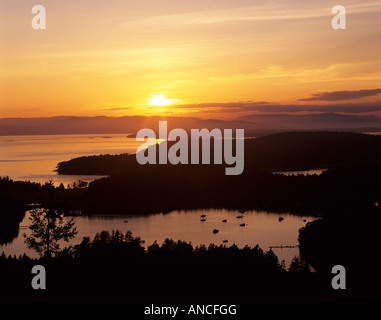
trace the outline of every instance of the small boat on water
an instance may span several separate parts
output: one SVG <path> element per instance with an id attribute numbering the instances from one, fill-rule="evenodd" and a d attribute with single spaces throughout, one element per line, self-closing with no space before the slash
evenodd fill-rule
<path id="1" fill-rule="evenodd" d="M 204 218 L 208 215 L 203 214 L 202 213 L 201 218 Z"/>
<path id="2" fill-rule="evenodd" d="M 238 213 L 244 214 L 245 212 L 246 211 L 242 209 L 238 211 L 240 212 Z"/>
<path id="3" fill-rule="evenodd" d="M 218 229 L 214 229 L 213 232 L 213 234 L 216 234 L 220 231 Z"/>
<path id="4" fill-rule="evenodd" d="M 125 220 L 124 223 L 128 223 L 128 220 Z"/>
<path id="5" fill-rule="evenodd" d="M 240 219 L 241 219 L 245 216 L 242 215 L 239 215 L 235 218 Z"/>
<path id="6" fill-rule="evenodd" d="M 227 240 L 223 240 L 223 243 L 227 243 L 229 241 Z"/>
<path id="7" fill-rule="evenodd" d="M 281 222 L 285 219 L 282 217 L 280 217 L 278 218 L 279 222 Z"/>
<path id="8" fill-rule="evenodd" d="M 245 227 L 246 225 L 247 224 L 244 223 L 240 224 L 240 227 Z"/>
<path id="9" fill-rule="evenodd" d="M 227 219 L 222 220 L 223 223 L 226 223 L 227 221 Z"/>
<path id="10" fill-rule="evenodd" d="M 200 219 L 201 222 L 205 222 L 207 220 L 205 219 Z"/>

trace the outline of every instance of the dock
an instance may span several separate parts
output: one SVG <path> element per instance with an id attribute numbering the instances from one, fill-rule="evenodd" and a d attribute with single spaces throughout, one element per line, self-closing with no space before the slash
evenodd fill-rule
<path id="1" fill-rule="evenodd" d="M 269 246 L 270 249 L 280 249 L 287 248 L 291 249 L 292 248 L 296 248 L 300 246 L 298 245 L 282 245 L 278 246 Z"/>

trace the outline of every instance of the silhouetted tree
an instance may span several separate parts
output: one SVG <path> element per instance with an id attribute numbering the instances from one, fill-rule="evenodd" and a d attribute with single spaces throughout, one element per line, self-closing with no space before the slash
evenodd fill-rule
<path id="1" fill-rule="evenodd" d="M 310 268 L 308 264 L 303 260 L 296 256 L 292 259 L 292 261 L 288 270 L 290 272 L 310 272 Z"/>
<path id="2" fill-rule="evenodd" d="M 30 219 L 32 223 L 29 228 L 32 233 L 28 238 L 24 233 L 25 241 L 27 247 L 34 250 L 40 254 L 40 256 L 49 258 L 59 252 L 60 248 L 59 241 L 62 240 L 67 242 L 77 234 L 77 230 L 74 226 L 74 222 L 73 218 L 67 221 L 64 220 L 64 215 L 63 211 L 54 209 L 36 209 L 32 211 Z"/>
<path id="3" fill-rule="evenodd" d="M 78 182 L 77 187 L 80 188 L 86 188 L 88 186 L 88 182 L 80 180 L 78 180 Z"/>

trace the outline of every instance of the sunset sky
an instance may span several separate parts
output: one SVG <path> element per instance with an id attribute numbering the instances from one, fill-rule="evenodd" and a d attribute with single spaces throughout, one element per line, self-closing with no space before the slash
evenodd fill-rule
<path id="1" fill-rule="evenodd" d="M 381 1 L 276 0 L 272 1 L 254 0 L 104 0 L 58 1 L 0 0 L 0 117 L 44 117 L 60 115 L 112 116 L 165 114 L 220 118 L 224 119 L 247 113 L 292 112 L 302 113 L 309 112 L 381 113 Z M 31 27 L 32 7 L 37 4 L 46 6 L 47 30 L 35 30 Z M 332 6 L 342 4 L 347 10 L 347 30 L 332 30 Z"/>

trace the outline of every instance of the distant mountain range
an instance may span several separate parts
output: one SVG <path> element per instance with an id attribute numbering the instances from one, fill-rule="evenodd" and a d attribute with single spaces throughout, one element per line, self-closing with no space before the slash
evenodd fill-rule
<path id="1" fill-rule="evenodd" d="M 373 115 L 354 115 L 331 113 L 322 113 L 318 114 L 298 115 L 279 114 L 275 115 L 271 114 L 261 114 L 245 116 L 238 118 L 239 120 L 259 123 L 266 126 L 267 128 L 292 129 L 302 130 L 305 129 L 312 129 L 317 130 L 321 129 L 354 128 L 380 127 L 381 119 Z"/>
<path id="2" fill-rule="evenodd" d="M 377 131 L 381 131 L 381 119 L 372 115 L 352 115 L 332 113 L 323 113 L 321 114 L 298 115 L 278 114 L 260 114 L 244 116 L 230 120 L 205 119 L 201 119 L 193 117 L 167 117 L 153 116 L 149 117 L 139 116 L 109 117 L 104 116 L 90 117 L 62 116 L 42 118 L 6 118 L 0 119 L 0 135 L 32 135 L 65 134 L 86 134 L 129 133 L 133 134 L 143 128 L 149 128 L 157 131 L 159 120 L 168 120 L 168 130 L 176 128 L 181 128 L 185 130 L 206 128 L 209 129 L 217 128 L 224 129 L 228 128 L 235 129 L 246 129 L 246 134 L 259 135 L 271 132 L 277 132 L 298 130 L 320 130 L 367 131 L 372 130 Z"/>

